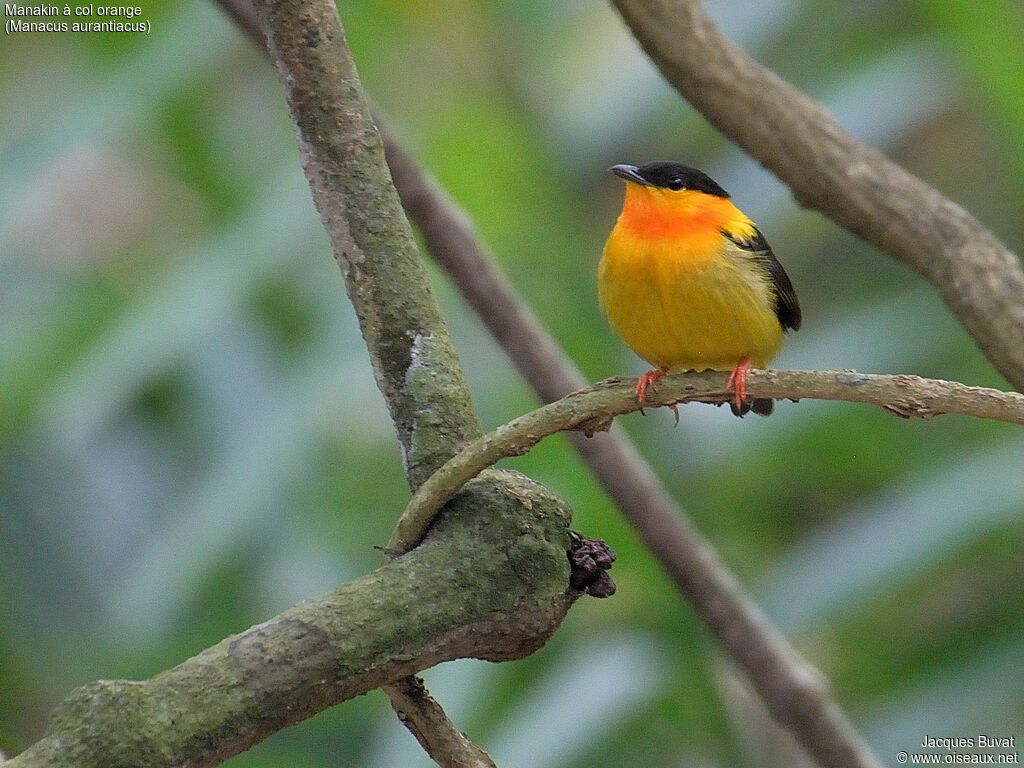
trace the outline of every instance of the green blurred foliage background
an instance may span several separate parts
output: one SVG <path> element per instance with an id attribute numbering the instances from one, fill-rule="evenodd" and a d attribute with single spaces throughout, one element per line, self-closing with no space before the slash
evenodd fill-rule
<path id="1" fill-rule="evenodd" d="M 397 445 L 303 178 L 280 86 L 263 57 L 214 6 L 190 1 L 144 4 L 152 35 L 19 34 L 0 41 L 0 749 L 13 754 L 40 736 L 47 712 L 73 687 L 96 678 L 149 676 L 231 634 L 372 568 L 407 495 Z M 414 153 L 468 211 L 515 284 L 590 379 L 644 368 L 610 332 L 595 303 L 594 267 L 621 200 L 620 184 L 603 170 L 613 163 L 676 158 L 706 169 L 760 224 L 790 273 L 804 304 L 804 330 L 790 338 L 778 366 L 918 373 L 996 387 L 1007 386 L 918 276 L 794 203 L 784 186 L 718 135 L 661 81 L 605 2 L 367 0 L 342 4 L 341 15 L 368 91 Z M 836 694 L 885 760 L 931 736 L 1024 733 L 1024 435 L 1016 428 L 952 417 L 912 424 L 860 405 L 781 403 L 772 419 L 734 419 L 723 409 L 688 405 L 676 430 L 667 412 L 622 421 L 672 491 L 795 644 L 831 679 Z M 800 766 L 689 609 L 562 439 L 552 439 L 514 465 L 564 495 L 575 508 L 577 529 L 606 539 L 619 551 L 614 599 L 581 601 L 548 647 L 518 664 L 460 662 L 429 671 L 427 681 L 455 719 L 505 766 Z M 1024 9 L 1012 0 L 965 3 L 936 0 L 715 0 L 706 6 L 730 37 L 828 106 L 844 125 L 965 205 L 1018 251 L 1024 250 Z M 377 692 L 334 708 L 228 762 L 232 766 L 429 766 Z M 495 427 L 537 403 L 442 275 L 431 272 L 485 424 Z"/>

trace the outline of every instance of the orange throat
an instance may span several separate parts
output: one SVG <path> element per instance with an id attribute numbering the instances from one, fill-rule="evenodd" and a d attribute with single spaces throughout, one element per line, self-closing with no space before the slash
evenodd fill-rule
<path id="1" fill-rule="evenodd" d="M 749 219 L 733 205 L 728 198 L 718 197 L 695 191 L 673 191 L 647 187 L 627 182 L 624 206 L 617 224 L 635 238 L 654 241 L 668 239 L 691 242 L 719 237 L 722 229 L 727 229 L 743 236 L 752 232 L 753 227 Z"/>

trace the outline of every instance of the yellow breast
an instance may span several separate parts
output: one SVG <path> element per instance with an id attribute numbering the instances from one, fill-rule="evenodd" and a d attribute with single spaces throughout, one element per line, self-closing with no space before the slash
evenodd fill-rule
<path id="1" fill-rule="evenodd" d="M 658 210 L 661 201 L 649 190 L 628 185 L 626 206 L 607 242 L 598 270 L 599 299 L 614 329 L 639 356 L 657 368 L 673 372 L 684 370 L 730 370 L 747 357 L 755 367 L 765 367 L 780 348 L 784 332 L 777 318 L 770 277 L 754 256 L 721 235 L 722 227 L 743 236 L 754 233 L 752 222 L 725 198 L 681 202 L 678 193 L 668 199 L 672 210 Z M 630 194 L 644 194 L 639 200 L 630 201 Z"/>

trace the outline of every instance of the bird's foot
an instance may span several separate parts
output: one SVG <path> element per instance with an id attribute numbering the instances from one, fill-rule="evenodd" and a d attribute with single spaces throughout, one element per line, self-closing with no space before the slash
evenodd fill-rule
<path id="1" fill-rule="evenodd" d="M 655 369 L 647 372 L 638 378 L 635 388 L 635 392 L 638 404 L 640 405 L 640 411 L 643 415 L 643 407 L 646 403 L 646 396 L 649 389 L 655 382 L 666 374 L 666 371 L 661 369 Z"/>
<path id="2" fill-rule="evenodd" d="M 742 411 L 746 394 L 746 375 L 752 366 L 749 358 L 744 357 L 737 365 L 730 374 L 726 382 L 726 390 L 732 389 L 734 393 L 733 402 L 735 406 L 734 411 Z"/>

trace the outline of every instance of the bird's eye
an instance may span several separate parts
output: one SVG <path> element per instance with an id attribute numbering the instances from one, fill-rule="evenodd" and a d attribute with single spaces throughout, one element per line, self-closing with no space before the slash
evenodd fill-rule
<path id="1" fill-rule="evenodd" d="M 668 188 L 676 191 L 681 190 L 685 187 L 684 182 L 680 177 L 672 177 L 667 183 Z"/>

